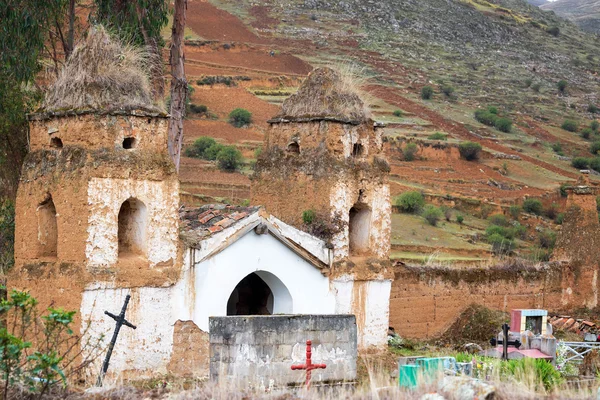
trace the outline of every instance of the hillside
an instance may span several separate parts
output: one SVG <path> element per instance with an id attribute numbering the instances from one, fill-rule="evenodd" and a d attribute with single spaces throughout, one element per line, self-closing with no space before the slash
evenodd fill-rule
<path id="1" fill-rule="evenodd" d="M 194 90 L 192 103 L 207 106 L 210 116 L 192 114 L 186 123 L 186 145 L 201 136 L 213 136 L 216 140 L 239 147 L 245 158 L 245 167 L 238 173 L 222 173 L 210 162 L 185 157 L 182 166 L 181 178 L 185 201 L 195 203 L 218 201 L 242 203 L 248 200 L 253 161 L 267 127 L 266 120 L 277 112 L 277 107 L 294 91 L 312 67 L 323 65 L 355 65 L 376 120 L 387 123 L 386 146 L 391 166 L 391 187 L 394 197 L 408 190 L 422 190 L 428 202 L 450 208 L 450 221 L 429 228 L 420 216 L 400 215 L 394 218 L 393 250 L 398 258 L 425 260 L 434 252 L 439 260 L 478 262 L 489 258 L 490 246 L 482 240 L 490 214 L 502 212 L 508 215 L 509 205 L 520 205 L 526 197 L 540 198 L 545 208 L 561 211 L 565 200 L 558 191 L 559 185 L 575 181 L 579 172 L 570 165 L 572 156 L 590 156 L 590 143 L 600 137 L 594 134 L 587 138 L 560 128 L 565 119 L 573 119 L 581 130 L 594 119 L 590 106 L 597 102 L 599 46 L 591 35 L 584 33 L 573 24 L 519 0 L 411 1 L 270 1 L 259 4 L 244 1 L 216 0 L 209 2 L 189 0 L 186 57 L 186 72 Z M 539 229 L 560 229 L 551 219 L 530 214 L 516 218 L 529 232 L 516 242 L 520 252 L 537 253 Z M 492 105 L 514 123 L 509 134 L 475 121 L 474 110 Z M 484 150 L 478 163 L 461 160 L 456 146 L 464 140 L 480 142 Z M 248 128 L 234 128 L 227 123 L 227 113 L 240 106 L 253 112 L 253 122 Z M 408 142 L 417 144 L 417 160 L 407 161 L 402 153 Z M 431 100 L 420 99 L 421 87 L 431 85 L 435 92 Z M 558 80 L 567 80 L 567 88 L 561 93 L 557 88 Z M 456 224 L 455 216 L 465 215 L 465 224 Z M 450 95 L 443 95 L 442 88 L 452 87 Z M 559 30 L 557 37 L 547 31 L 552 27 Z"/>
<path id="2" fill-rule="evenodd" d="M 574 22 L 584 30 L 595 33 L 600 33 L 600 1 L 594 0 L 558 0 L 554 2 L 548 2 L 540 7 L 544 10 L 553 11 L 558 15 Z"/>

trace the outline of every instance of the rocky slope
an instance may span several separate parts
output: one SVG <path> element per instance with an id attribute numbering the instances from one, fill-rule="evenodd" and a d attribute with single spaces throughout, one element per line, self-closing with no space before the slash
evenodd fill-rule
<path id="1" fill-rule="evenodd" d="M 547 2 L 540 7 L 544 10 L 553 11 L 558 15 L 574 22 L 584 30 L 598 34 L 600 34 L 600 1 L 596 0 L 560 0 L 552 2 Z"/>

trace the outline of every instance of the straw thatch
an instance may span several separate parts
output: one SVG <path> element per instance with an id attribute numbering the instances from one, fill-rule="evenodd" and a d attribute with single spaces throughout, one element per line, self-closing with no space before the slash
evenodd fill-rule
<path id="1" fill-rule="evenodd" d="M 156 112 L 162 112 L 161 108 L 154 104 L 151 93 L 151 87 L 146 70 L 146 57 L 144 51 L 123 44 L 109 35 L 102 26 L 96 26 L 91 28 L 84 40 L 76 46 L 56 81 L 48 90 L 41 111 L 50 112 L 62 112 L 70 110 L 124 111 L 141 110 Z"/>
<path id="2" fill-rule="evenodd" d="M 330 68 L 324 67 L 312 71 L 296 93 L 284 101 L 280 113 L 274 118 L 282 120 L 329 119 L 345 122 L 359 123 L 370 119 L 371 113 L 361 97 L 355 80 L 350 73 L 341 73 Z"/>

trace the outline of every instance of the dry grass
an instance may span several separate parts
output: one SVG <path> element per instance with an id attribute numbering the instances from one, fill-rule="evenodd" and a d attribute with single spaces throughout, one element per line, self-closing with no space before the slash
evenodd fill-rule
<path id="1" fill-rule="evenodd" d="M 328 118 L 357 123 L 365 121 L 371 118 L 370 110 L 364 100 L 360 87 L 361 80 L 356 70 L 349 66 L 342 66 L 338 71 L 327 67 L 316 69 L 312 71 L 296 93 L 284 101 L 278 118 L 293 119 L 318 118 Z"/>
<path id="2" fill-rule="evenodd" d="M 47 92 L 43 106 L 41 111 L 54 112 L 72 110 L 133 110 L 162 111 L 153 101 L 151 93 L 151 87 L 147 73 L 147 56 L 144 51 L 121 43 L 109 35 L 102 26 L 93 26 L 89 31 L 86 37 L 77 45 L 60 73 L 58 78 Z"/>

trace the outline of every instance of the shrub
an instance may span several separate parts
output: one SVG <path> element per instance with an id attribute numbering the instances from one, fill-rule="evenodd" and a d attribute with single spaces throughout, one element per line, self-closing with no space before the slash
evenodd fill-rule
<path id="1" fill-rule="evenodd" d="M 534 92 L 539 93 L 541 88 L 541 84 L 539 83 L 535 83 L 537 84 L 533 84 L 531 87 Z"/>
<path id="2" fill-rule="evenodd" d="M 572 132 L 577 132 L 578 128 L 578 123 L 572 120 L 565 120 L 561 126 L 561 128 L 567 131 Z"/>
<path id="3" fill-rule="evenodd" d="M 524 85 L 525 83 L 525 88 L 527 88 L 531 87 L 531 86 L 533 82 L 534 81 L 530 78 L 529 78 L 525 80 Z"/>
<path id="4" fill-rule="evenodd" d="M 480 215 L 482 219 L 487 219 L 493 210 L 493 207 L 488 204 L 482 204 L 480 208 Z"/>
<path id="5" fill-rule="evenodd" d="M 573 158 L 571 163 L 574 168 L 581 169 L 588 169 L 589 167 L 589 162 L 590 162 L 589 158 L 583 157 L 576 157 L 574 158 Z"/>
<path id="6" fill-rule="evenodd" d="M 589 104 L 587 110 L 589 112 L 594 114 L 599 112 L 599 111 L 598 107 L 594 104 Z"/>
<path id="7" fill-rule="evenodd" d="M 497 119 L 498 118 L 496 114 L 492 113 L 489 110 L 479 109 L 477 110 L 476 110 L 474 115 L 476 120 L 486 125 L 490 126 L 494 126 L 495 123 Z"/>
<path id="8" fill-rule="evenodd" d="M 408 143 L 403 150 L 403 156 L 405 161 L 413 161 L 417 152 L 418 149 L 416 144 L 414 143 Z"/>
<path id="9" fill-rule="evenodd" d="M 396 200 L 396 204 L 402 211 L 411 213 L 415 213 L 420 211 L 423 207 L 425 203 L 424 199 L 421 193 L 417 191 L 409 191 L 401 194 Z"/>
<path id="10" fill-rule="evenodd" d="M 568 184 L 564 183 L 562 184 L 561 184 L 559 188 L 559 192 L 561 197 L 568 197 L 567 187 L 569 186 Z"/>
<path id="11" fill-rule="evenodd" d="M 555 221 L 557 224 L 562 225 L 564 221 L 565 215 L 565 213 L 559 213 L 556 217 Z"/>
<path id="12" fill-rule="evenodd" d="M 440 88 L 443 94 L 448 97 L 452 97 L 453 94 L 455 90 L 451 85 L 445 84 L 440 86 L 442 87 Z"/>
<path id="13" fill-rule="evenodd" d="M 445 135 L 440 132 L 435 132 L 435 133 L 429 136 L 428 139 L 433 140 L 447 140 L 447 135 Z"/>
<path id="14" fill-rule="evenodd" d="M 537 215 L 541 215 L 543 211 L 543 207 L 541 202 L 539 199 L 529 198 L 524 201 L 523 206 L 523 210 L 529 213 L 531 213 Z"/>
<path id="15" fill-rule="evenodd" d="M 401 118 L 403 116 L 403 112 L 400 110 L 395 110 L 393 113 L 394 116 Z"/>
<path id="16" fill-rule="evenodd" d="M 497 118 L 494 124 L 495 127 L 502 132 L 509 133 L 511 132 L 512 126 L 512 122 L 509 118 L 503 117 L 501 118 Z"/>
<path id="17" fill-rule="evenodd" d="M 596 157 L 589 159 L 589 167 L 595 171 L 600 172 L 600 157 Z"/>
<path id="18" fill-rule="evenodd" d="M 504 227 L 496 225 L 491 225 L 486 228 L 486 237 L 489 237 L 496 234 L 501 236 L 504 238 L 509 238 L 511 237 L 511 233 L 509 229 L 507 229 Z"/>
<path id="19" fill-rule="evenodd" d="M 14 251 L 15 217 L 15 205 L 13 201 L 8 199 L 0 200 L 0 274 L 6 274 L 9 269 L 14 265 Z"/>
<path id="20" fill-rule="evenodd" d="M 206 150 L 212 146 L 216 145 L 217 143 L 214 138 L 210 137 L 203 136 L 195 140 L 192 145 L 186 148 L 184 154 L 189 157 L 201 158 L 205 158 L 205 154 Z"/>
<path id="21" fill-rule="evenodd" d="M 464 221 L 464 216 L 463 216 L 459 214 L 459 215 L 456 216 L 456 219 L 457 223 L 458 223 L 462 225 Z"/>
<path id="22" fill-rule="evenodd" d="M 562 147 L 562 145 L 560 142 L 556 142 L 551 145 L 552 150 L 557 154 L 562 156 L 563 155 L 564 155 Z"/>
<path id="23" fill-rule="evenodd" d="M 559 80 L 561 81 L 557 82 L 557 87 L 561 93 L 565 93 L 564 92 L 566 89 L 568 84 L 566 80 Z"/>
<path id="24" fill-rule="evenodd" d="M 481 149 L 482 151 L 482 147 L 479 143 L 467 141 L 459 144 L 459 152 L 461 157 L 468 161 L 478 160 Z"/>
<path id="25" fill-rule="evenodd" d="M 600 141 L 596 141 L 592 143 L 590 147 L 590 153 L 594 154 L 595 155 L 599 153 L 600 149 Z"/>
<path id="26" fill-rule="evenodd" d="M 315 210 L 311 209 L 303 211 L 302 215 L 302 219 L 304 224 L 309 225 L 313 223 L 316 217 L 316 213 Z"/>
<path id="27" fill-rule="evenodd" d="M 556 240 L 556 233 L 553 231 L 546 229 L 539 232 L 538 233 L 538 240 L 540 247 L 547 249 L 550 249 L 554 247 Z"/>
<path id="28" fill-rule="evenodd" d="M 558 206 L 556 203 L 552 203 L 550 207 L 548 207 L 545 211 L 546 217 L 547 217 L 552 220 L 554 220 L 556 217 L 558 213 Z"/>
<path id="29" fill-rule="evenodd" d="M 553 26 L 546 29 L 547 34 L 548 33 L 555 37 L 558 37 L 560 33 L 560 28 L 557 26 Z"/>
<path id="30" fill-rule="evenodd" d="M 204 153 L 204 159 L 212 161 L 216 160 L 217 156 L 224 146 L 223 145 L 219 143 L 215 143 L 215 144 L 206 149 Z"/>
<path id="31" fill-rule="evenodd" d="M 433 226 L 436 226 L 442 216 L 442 211 L 437 207 L 433 205 L 429 204 L 423 209 L 422 215 L 429 224 Z"/>
<path id="32" fill-rule="evenodd" d="M 582 138 L 586 139 L 590 139 L 591 135 L 592 137 L 593 132 L 591 128 L 586 128 L 582 129 L 580 134 Z"/>
<path id="33" fill-rule="evenodd" d="M 207 106 L 203 105 L 190 104 L 190 111 L 198 114 L 207 112 Z"/>
<path id="34" fill-rule="evenodd" d="M 236 108 L 230 112 L 229 117 L 229 122 L 234 126 L 238 128 L 251 123 L 252 119 L 252 114 L 248 110 L 241 108 Z"/>
<path id="35" fill-rule="evenodd" d="M 493 106 L 489 106 L 488 108 L 488 112 L 492 114 L 496 115 L 498 114 L 498 110 L 497 107 Z"/>
<path id="36" fill-rule="evenodd" d="M 421 91 L 421 95 L 422 99 L 426 100 L 430 100 L 433 96 L 434 92 L 433 88 L 430 86 L 424 86 Z"/>
<path id="37" fill-rule="evenodd" d="M 509 225 L 509 223 L 505 216 L 502 214 L 494 214 L 488 218 L 491 224 L 505 227 Z"/>
<path id="38" fill-rule="evenodd" d="M 512 237 L 518 238 L 524 240 L 526 236 L 527 230 L 525 226 L 520 224 L 516 224 L 515 226 L 511 228 L 511 233 Z"/>
<path id="39" fill-rule="evenodd" d="M 487 237 L 487 242 L 492 245 L 492 251 L 497 254 L 510 252 L 514 247 L 514 242 L 511 240 L 506 238 L 499 234 L 493 234 Z"/>
<path id="40" fill-rule="evenodd" d="M 597 132 L 600 127 L 600 123 L 598 121 L 594 120 L 590 123 L 590 130 L 591 128 L 594 133 L 598 133 Z"/>
<path id="41" fill-rule="evenodd" d="M 444 216 L 447 222 L 449 222 L 451 221 L 452 213 L 452 209 L 450 208 L 443 208 Z"/>
<path id="42" fill-rule="evenodd" d="M 239 166 L 242 160 L 242 154 L 238 149 L 233 146 L 224 146 L 217 154 L 216 159 L 219 169 L 226 171 L 234 171 L 239 168 Z"/>
<path id="43" fill-rule="evenodd" d="M 509 212 L 512 218 L 516 220 L 518 220 L 519 217 L 521 212 L 521 207 L 517 205 L 511 205 L 509 209 Z"/>

